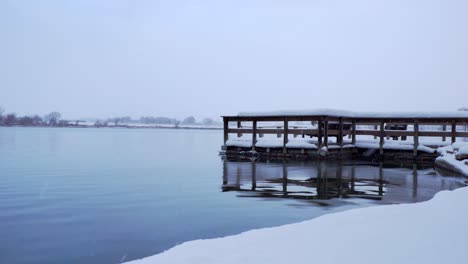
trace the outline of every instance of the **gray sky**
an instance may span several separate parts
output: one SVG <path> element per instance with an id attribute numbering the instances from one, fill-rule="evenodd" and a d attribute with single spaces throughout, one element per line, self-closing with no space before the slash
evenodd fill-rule
<path id="1" fill-rule="evenodd" d="M 468 103 L 468 0 L 354 0 L 292 0 L 288 1 L 272 0 L 170 0 L 163 1 L 147 0 L 85 0 L 81 1 L 49 0 L 0 0 L 0 105 L 19 114 L 46 113 L 57 109 L 65 117 L 90 117 L 160 115 L 182 118 L 188 115 L 208 117 L 254 110 L 333 108 L 362 111 L 401 111 L 454 110 Z"/>

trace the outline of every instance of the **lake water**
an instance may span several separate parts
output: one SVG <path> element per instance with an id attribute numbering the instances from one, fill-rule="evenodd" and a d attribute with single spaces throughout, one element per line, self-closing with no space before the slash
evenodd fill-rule
<path id="1" fill-rule="evenodd" d="M 465 186 L 463 178 L 440 175 L 432 169 L 400 168 L 351 163 L 309 162 L 268 163 L 227 161 L 218 156 L 222 139 L 222 131 L 146 129 L 15 128 L 0 128 L 0 263 L 118 263 L 156 254 L 186 241 L 237 234 L 251 229 L 274 226 L 306 220 L 328 213 L 359 207 L 381 204 L 422 201 L 429 199 L 439 190 L 454 189 Z"/>

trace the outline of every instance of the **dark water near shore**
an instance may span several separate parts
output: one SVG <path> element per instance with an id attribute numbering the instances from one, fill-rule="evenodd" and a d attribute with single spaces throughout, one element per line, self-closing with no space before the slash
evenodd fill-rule
<path id="1" fill-rule="evenodd" d="M 309 219 L 328 213 L 354 208 L 379 204 L 417 202 L 429 199 L 440 190 L 451 190 L 464 186 L 464 178 L 441 176 L 433 169 L 391 168 L 377 164 L 364 164 L 321 162 L 260 163 L 223 161 L 218 155 L 222 138 L 222 131 L 142 129 L 0 128 L 0 263 L 118 263 L 155 254 L 189 240 L 226 236 L 257 228 L 275 226 Z"/>

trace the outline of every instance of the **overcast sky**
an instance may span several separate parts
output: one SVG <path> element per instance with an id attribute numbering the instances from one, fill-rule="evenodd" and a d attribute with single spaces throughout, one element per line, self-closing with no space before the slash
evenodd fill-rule
<path id="1" fill-rule="evenodd" d="M 91 117 L 158 115 L 182 118 L 186 116 L 211 117 L 243 111 L 262 110 L 331 108 L 365 111 L 449 111 L 468 104 L 468 0 L 356 0 L 291 0 L 287 1 L 273 0 L 169 0 L 163 1 L 147 0 L 55 0 L 0 0 L 0 106 L 19 114 L 46 113 L 56 109 L 68 118 Z"/>

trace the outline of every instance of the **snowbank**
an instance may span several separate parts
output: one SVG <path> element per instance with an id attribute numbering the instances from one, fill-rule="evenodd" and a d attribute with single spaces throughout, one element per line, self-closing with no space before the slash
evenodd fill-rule
<path id="1" fill-rule="evenodd" d="M 318 149 L 316 139 L 304 138 L 289 138 L 286 146 L 289 148 Z M 414 150 L 413 141 L 396 141 L 390 140 L 385 142 L 383 148 L 387 150 Z M 283 147 L 283 138 L 273 138 L 261 138 L 257 139 L 256 147 L 273 148 L 279 148 Z M 350 140 L 343 140 L 347 144 L 342 148 L 350 148 L 354 147 L 372 149 L 379 149 L 381 144 L 376 140 L 361 140 L 356 142 L 355 145 L 349 144 Z M 229 139 L 226 143 L 227 146 L 244 147 L 248 148 L 252 147 L 252 139 L 249 137 L 244 137 L 233 138 Z M 436 151 L 434 148 L 428 147 L 420 143 L 417 150 L 428 153 L 435 153 Z M 338 149 L 341 147 L 337 145 L 329 145 L 328 149 Z M 333 144 L 335 139 L 329 139 L 329 143 Z"/>
<path id="2" fill-rule="evenodd" d="M 435 162 L 436 165 L 445 169 L 456 172 L 467 177 L 468 177 L 468 142 L 457 142 L 453 144 L 448 146 L 442 147 L 437 150 L 441 156 L 436 159 Z"/>
<path id="3" fill-rule="evenodd" d="M 468 146 L 464 146 L 460 148 L 459 149 L 455 155 L 456 159 L 458 160 L 462 160 L 467 159 L 468 161 Z"/>
<path id="4" fill-rule="evenodd" d="M 314 140 L 308 139 L 298 138 L 298 139 L 294 138 L 289 140 L 286 146 L 287 148 L 308 149 L 317 149 L 317 147 Z M 258 138 L 255 147 L 270 148 L 283 148 L 283 139 L 271 138 Z M 248 148 L 252 147 L 252 139 L 247 137 L 240 137 L 238 138 L 229 139 L 226 143 L 227 146 L 244 147 Z"/>
<path id="5" fill-rule="evenodd" d="M 403 141 L 385 141 L 383 147 L 383 149 L 390 150 L 413 150 L 414 148 L 413 142 Z M 375 149 L 379 149 L 381 144 L 375 141 L 358 141 L 360 142 L 356 142 L 355 146 L 359 148 Z M 417 149 L 420 151 L 428 153 L 435 153 L 436 149 L 431 148 L 421 144 L 419 144 Z"/>
<path id="6" fill-rule="evenodd" d="M 237 116 L 301 116 L 305 115 L 320 116 L 324 115 L 329 116 L 354 117 L 381 118 L 468 118 L 468 111 L 435 112 L 354 112 L 342 110 L 334 109 L 314 109 L 312 110 L 303 110 L 293 111 L 289 110 L 283 111 L 282 110 L 278 111 L 249 112 L 240 112 Z"/>
<path id="7" fill-rule="evenodd" d="M 465 227 L 468 216 L 468 188 L 462 188 L 457 190 L 440 192 L 430 201 L 414 204 L 380 206 L 357 209 L 327 215 L 304 222 L 277 227 L 249 231 L 235 236 L 206 240 L 198 240 L 184 243 L 158 255 L 130 262 L 136 264 L 170 263 L 177 264 L 187 263 L 194 264 L 267 263 L 271 264 L 282 263 L 395 263 L 467 263 L 466 245 L 468 244 L 468 231 Z"/>

